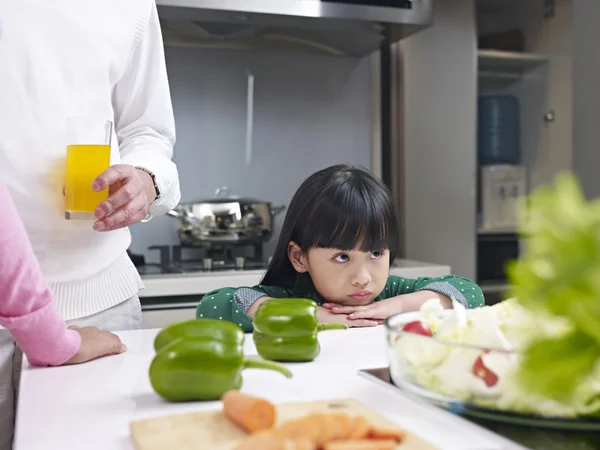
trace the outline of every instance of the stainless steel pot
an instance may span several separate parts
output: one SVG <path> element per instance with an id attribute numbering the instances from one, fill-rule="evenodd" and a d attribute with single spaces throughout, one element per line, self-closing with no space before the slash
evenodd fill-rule
<path id="1" fill-rule="evenodd" d="M 182 245 L 193 246 L 203 246 L 209 244 L 257 244 L 268 241 L 273 233 L 274 217 L 285 210 L 285 206 L 274 207 L 268 202 L 231 195 L 231 190 L 224 185 L 215 191 L 215 198 L 192 203 L 181 204 L 167 214 L 180 219 L 178 234 Z"/>

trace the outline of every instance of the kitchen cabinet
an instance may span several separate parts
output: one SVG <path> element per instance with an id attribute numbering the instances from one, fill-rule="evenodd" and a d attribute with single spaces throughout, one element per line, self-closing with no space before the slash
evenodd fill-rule
<path id="1" fill-rule="evenodd" d="M 598 126 L 600 106 L 600 96 L 598 92 L 598 80 L 600 80 L 600 51 L 597 46 L 600 39 L 600 30 L 598 26 L 598 19 L 600 15 L 600 3 L 596 0 L 577 0 L 573 6 L 573 86 L 574 144 L 573 167 L 580 179 L 586 195 L 591 198 L 600 196 L 600 178 L 597 171 L 600 166 L 600 153 L 598 149 Z"/>
<path id="2" fill-rule="evenodd" d="M 399 130 L 393 144 L 398 169 L 395 193 L 403 207 L 404 257 L 431 260 L 451 265 L 456 273 L 478 280 L 477 266 L 479 233 L 478 226 L 477 99 L 481 94 L 498 93 L 514 95 L 518 99 L 520 111 L 520 145 L 527 182 L 526 192 L 552 181 L 560 171 L 572 169 L 572 4 L 571 0 L 526 1 L 504 0 L 459 0 L 455 2 L 436 2 L 434 26 L 395 45 L 392 51 L 396 60 L 394 101 L 398 106 L 395 123 Z M 520 30 L 524 38 L 524 51 L 478 47 L 481 36 L 514 30 Z M 497 282 L 490 286 L 488 300 L 495 301 L 503 295 L 503 282 Z"/>
<path id="3" fill-rule="evenodd" d="M 188 320 L 196 319 L 196 304 L 192 307 L 173 309 L 149 310 L 142 310 L 142 329 L 146 329 L 163 328 L 174 323 L 182 322 Z"/>
<path id="4" fill-rule="evenodd" d="M 522 160 L 526 173 L 526 193 L 540 186 L 551 183 L 559 172 L 572 168 L 572 17 L 572 4 L 571 0 L 534 1 L 497 3 L 492 6 L 484 0 L 476 2 L 476 18 L 478 37 L 514 29 L 519 29 L 525 39 L 522 51 L 513 52 L 479 49 L 478 54 L 478 91 L 480 95 L 493 94 L 508 94 L 517 97 L 520 107 L 520 141 Z M 481 273 L 476 273 L 487 298 L 492 302 L 504 296 L 503 279 L 484 281 Z M 491 236 L 478 232 L 476 238 L 478 267 L 484 261 L 494 259 L 495 255 L 486 253 L 487 246 L 479 244 L 484 239 L 489 240 Z M 504 264 L 501 257 L 496 264 L 500 267 Z"/>

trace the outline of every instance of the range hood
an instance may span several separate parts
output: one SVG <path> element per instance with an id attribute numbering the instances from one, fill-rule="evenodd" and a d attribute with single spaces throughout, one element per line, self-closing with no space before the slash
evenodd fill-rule
<path id="1" fill-rule="evenodd" d="M 364 56 L 388 44 L 398 41 L 431 25 L 433 16 L 432 0 L 209 0 L 157 0 L 165 45 L 217 48 L 268 50 L 295 50 L 314 53 L 345 56 Z"/>

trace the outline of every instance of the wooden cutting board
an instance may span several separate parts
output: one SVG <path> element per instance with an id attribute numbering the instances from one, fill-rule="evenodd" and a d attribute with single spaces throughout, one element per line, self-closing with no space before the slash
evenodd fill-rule
<path id="1" fill-rule="evenodd" d="M 130 425 L 131 435 L 137 450 L 159 450 L 172 449 L 183 450 L 218 449 L 231 450 L 243 438 L 248 436 L 229 421 L 221 410 L 217 410 L 166 416 L 132 422 Z M 316 412 L 344 412 L 350 415 L 361 415 L 368 419 L 370 423 L 376 426 L 391 428 L 399 427 L 356 400 L 350 399 L 333 400 L 282 404 L 277 404 L 278 425 Z M 431 450 L 436 449 L 431 444 L 412 434 L 407 433 L 405 440 L 398 446 L 398 450 Z"/>

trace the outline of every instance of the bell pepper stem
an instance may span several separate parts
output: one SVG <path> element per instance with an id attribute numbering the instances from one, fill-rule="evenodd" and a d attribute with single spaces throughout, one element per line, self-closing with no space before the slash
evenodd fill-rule
<path id="1" fill-rule="evenodd" d="M 336 323 L 320 323 L 318 326 L 317 330 L 318 332 L 332 330 L 340 330 L 349 328 L 344 324 Z"/>
<path id="2" fill-rule="evenodd" d="M 263 369 L 276 371 L 282 374 L 287 378 L 292 378 L 292 373 L 283 365 L 276 362 L 255 358 L 244 359 L 244 368 L 255 369 Z"/>

